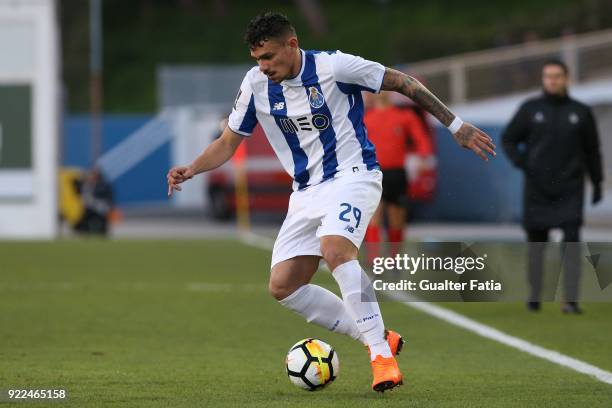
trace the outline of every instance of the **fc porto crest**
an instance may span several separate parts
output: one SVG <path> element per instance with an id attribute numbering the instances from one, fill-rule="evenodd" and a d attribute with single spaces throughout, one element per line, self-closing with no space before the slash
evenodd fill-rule
<path id="1" fill-rule="evenodd" d="M 309 90 L 309 95 L 308 97 L 310 106 L 316 109 L 322 107 L 325 101 L 324 96 L 320 93 L 316 87 L 310 87 Z"/>

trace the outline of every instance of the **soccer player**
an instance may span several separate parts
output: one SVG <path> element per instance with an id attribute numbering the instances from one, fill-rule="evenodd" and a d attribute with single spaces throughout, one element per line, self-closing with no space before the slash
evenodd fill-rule
<path id="1" fill-rule="evenodd" d="M 167 176 L 169 196 L 175 190 L 181 191 L 180 184 L 200 173 L 214 169 L 226 162 L 245 138 L 249 136 L 259 122 L 284 168 L 294 179 L 288 211 L 273 248 L 269 286 L 270 293 L 284 306 L 298 313 L 308 321 L 359 340 L 368 347 L 373 371 L 372 388 L 377 392 L 402 384 L 402 377 L 394 356 L 401 348 L 403 341 L 397 333 L 386 330 L 375 294 L 357 259 L 367 225 L 380 200 L 382 175 L 377 161 L 374 147 L 368 139 L 363 122 L 362 90 L 373 92 L 388 90 L 399 92 L 411 98 L 449 128 L 460 145 L 473 151 L 486 161 L 488 154 L 495 155 L 492 140 L 483 132 L 458 118 L 426 88 L 411 76 L 359 57 L 337 51 L 333 52 L 304 51 L 300 48 L 295 30 L 284 15 L 269 12 L 257 16 L 248 24 L 245 36 L 252 58 L 258 63 L 244 77 L 226 128 L 220 138 L 211 143 L 190 165 L 171 168 Z M 321 257 L 325 260 L 340 288 L 342 299 L 324 288 L 309 283 L 317 270 Z"/>

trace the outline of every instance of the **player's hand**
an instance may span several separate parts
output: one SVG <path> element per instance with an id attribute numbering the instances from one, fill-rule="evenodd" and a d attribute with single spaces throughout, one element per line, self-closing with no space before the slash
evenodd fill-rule
<path id="1" fill-rule="evenodd" d="M 190 179 L 194 176 L 194 172 L 190 167 L 182 166 L 178 166 L 170 169 L 167 175 L 168 189 L 168 196 L 171 196 L 174 190 L 181 191 L 182 189 L 180 186 L 180 184 Z"/>
<path id="2" fill-rule="evenodd" d="M 469 123 L 465 122 L 461 127 L 453 136 L 459 145 L 474 152 L 485 161 L 488 161 L 488 157 L 486 153 L 494 157 L 496 156 L 495 149 L 496 147 L 491 138 L 485 133 Z"/>

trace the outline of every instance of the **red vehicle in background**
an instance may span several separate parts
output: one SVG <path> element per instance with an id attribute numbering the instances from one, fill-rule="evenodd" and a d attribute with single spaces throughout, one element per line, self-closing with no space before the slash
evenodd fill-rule
<path id="1" fill-rule="evenodd" d="M 243 142 L 246 152 L 244 165 L 246 169 L 248 190 L 249 211 L 284 214 L 287 210 L 290 193 L 292 192 L 292 178 L 286 173 L 268 141 L 260 125 L 257 125 L 252 135 Z M 236 170 L 236 161 L 232 159 L 217 169 L 210 172 L 208 180 L 208 194 L 210 201 L 210 211 L 214 218 L 221 219 L 227 219 L 233 216 L 236 210 L 235 176 Z"/>

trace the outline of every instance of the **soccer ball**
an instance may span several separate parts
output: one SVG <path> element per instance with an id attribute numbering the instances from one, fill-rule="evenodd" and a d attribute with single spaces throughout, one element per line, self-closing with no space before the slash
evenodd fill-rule
<path id="1" fill-rule="evenodd" d="M 338 374 L 339 370 L 339 361 L 338 356 L 334 349 L 328 344 L 320 340 L 308 338 L 299 341 L 290 348 L 286 358 L 286 368 L 289 379 L 292 383 L 301 388 L 312 391 L 320 389 L 334 380 Z"/>

